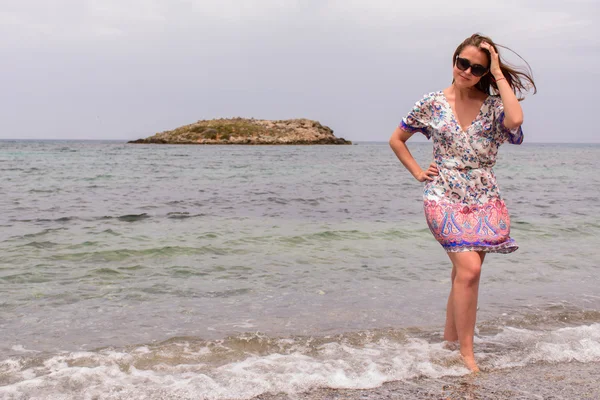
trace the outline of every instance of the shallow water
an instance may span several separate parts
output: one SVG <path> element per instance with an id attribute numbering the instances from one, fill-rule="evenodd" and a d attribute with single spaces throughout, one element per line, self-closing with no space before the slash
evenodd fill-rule
<path id="1" fill-rule="evenodd" d="M 427 229 L 422 210 L 422 187 L 401 166 L 386 144 L 362 143 L 356 146 L 154 146 L 107 142 L 62 142 L 0 141 L 0 169 L 4 178 L 0 190 L 0 333 L 0 394 L 21 398 L 56 395 L 116 398 L 135 392 L 150 399 L 155 388 L 169 388 L 172 398 L 185 398 L 187 392 L 208 398 L 246 398 L 266 392 L 307 390 L 312 387 L 372 387 L 386 381 L 421 375 L 435 377 L 467 372 L 453 362 L 457 354 L 443 349 L 440 344 L 450 269 L 448 258 Z M 526 145 L 502 147 L 496 171 L 500 188 L 511 213 L 512 235 L 521 247 L 515 254 L 487 256 L 480 293 L 478 355 L 482 364 L 492 369 L 523 362 L 600 362 L 600 295 L 597 290 L 600 177 L 593 173 L 600 158 L 600 145 Z M 431 158 L 431 144 L 413 143 L 410 149 L 423 166 Z"/>

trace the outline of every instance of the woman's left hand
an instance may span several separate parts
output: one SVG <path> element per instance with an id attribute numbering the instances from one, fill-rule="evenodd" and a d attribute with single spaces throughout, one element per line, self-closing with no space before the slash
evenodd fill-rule
<path id="1" fill-rule="evenodd" d="M 501 76 L 503 75 L 499 64 L 499 57 L 493 46 L 492 46 L 488 43 L 484 41 L 480 44 L 480 48 L 485 49 L 489 52 L 491 64 L 490 65 L 490 71 L 492 75 L 496 77 Z"/>

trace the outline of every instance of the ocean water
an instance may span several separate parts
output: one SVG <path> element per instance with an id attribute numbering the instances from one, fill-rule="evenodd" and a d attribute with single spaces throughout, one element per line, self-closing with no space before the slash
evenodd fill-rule
<path id="1" fill-rule="evenodd" d="M 441 341 L 452 264 L 427 228 L 422 209 L 422 184 L 410 177 L 385 143 L 362 143 L 352 146 L 181 146 L 131 145 L 121 142 L 33 141 L 0 141 L 0 399 L 247 399 L 266 393 L 298 393 L 315 388 L 375 388 L 387 381 L 466 375 L 455 352 L 444 348 Z M 600 362 L 600 292 L 598 288 L 600 220 L 600 145 L 523 144 L 502 146 L 496 171 L 501 192 L 511 213 L 512 235 L 521 248 L 509 255 L 489 254 L 483 267 L 476 340 L 476 354 L 482 368 L 493 371 L 539 363 Z M 424 166 L 431 162 L 431 143 L 408 143 L 414 156 Z"/>

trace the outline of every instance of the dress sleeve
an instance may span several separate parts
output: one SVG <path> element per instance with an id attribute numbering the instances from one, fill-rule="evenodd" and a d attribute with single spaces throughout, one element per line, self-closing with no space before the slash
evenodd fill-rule
<path id="1" fill-rule="evenodd" d="M 423 133 L 429 140 L 433 133 L 433 129 L 430 124 L 432 117 L 432 96 L 430 94 L 424 96 L 421 100 L 417 101 L 412 109 L 407 116 L 403 118 L 399 125 L 400 128 L 408 132 L 413 133 L 419 131 Z"/>
<path id="2" fill-rule="evenodd" d="M 508 129 L 504 124 L 505 115 L 504 111 L 504 107 L 502 102 L 499 97 L 496 103 L 494 117 L 495 115 L 494 127 L 495 125 L 495 134 L 497 141 L 501 144 L 505 142 L 508 142 L 512 144 L 522 144 L 524 136 L 521 126 L 512 129 Z"/>

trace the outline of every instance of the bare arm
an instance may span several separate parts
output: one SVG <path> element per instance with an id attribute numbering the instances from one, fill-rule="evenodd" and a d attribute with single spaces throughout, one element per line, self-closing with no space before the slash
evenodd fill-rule
<path id="1" fill-rule="evenodd" d="M 483 42 L 480 47 L 489 51 L 491 59 L 490 72 L 496 81 L 504 109 L 504 125 L 509 129 L 513 129 L 522 125 L 523 121 L 523 112 L 519 102 L 516 96 L 502 72 L 499 66 L 498 56 L 493 47 L 486 42 Z"/>
<path id="2" fill-rule="evenodd" d="M 500 72 L 499 76 L 494 75 L 500 94 L 504 108 L 504 112 L 505 116 L 504 121 L 504 125 L 509 129 L 513 129 L 522 125 L 523 121 L 523 112 L 519 102 L 506 79 L 499 80 L 500 78 L 504 78 L 501 72 Z"/>
<path id="3" fill-rule="evenodd" d="M 390 139 L 389 143 L 392 149 L 400 161 L 407 169 L 418 181 L 422 182 L 426 180 L 433 180 L 432 176 L 439 174 L 435 163 L 432 163 L 426 171 L 423 171 L 414 158 L 407 147 L 406 142 L 413 134 L 405 131 L 397 126 Z"/>

